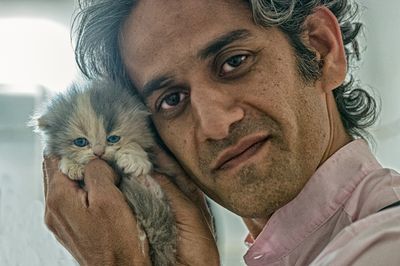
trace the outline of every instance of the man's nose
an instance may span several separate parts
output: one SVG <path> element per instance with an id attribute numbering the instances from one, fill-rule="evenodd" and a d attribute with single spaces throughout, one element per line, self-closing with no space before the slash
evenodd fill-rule
<path id="1" fill-rule="evenodd" d="M 243 107 L 239 103 L 232 94 L 228 94 L 227 92 L 208 87 L 206 88 L 196 89 L 192 88 L 191 93 L 191 105 L 193 110 L 193 114 L 196 125 L 196 134 L 201 142 L 208 139 L 217 140 L 223 139 L 228 136 L 231 125 L 243 119 L 245 114 Z"/>

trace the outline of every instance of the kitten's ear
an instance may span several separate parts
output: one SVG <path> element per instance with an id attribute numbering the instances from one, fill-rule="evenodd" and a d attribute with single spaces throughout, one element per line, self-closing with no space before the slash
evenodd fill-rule
<path id="1" fill-rule="evenodd" d="M 31 127 L 33 127 L 35 132 L 39 132 L 48 128 L 49 126 L 47 120 L 45 116 L 35 116 L 31 118 L 32 119 L 28 122 L 28 126 Z"/>
<path id="2" fill-rule="evenodd" d="M 49 126 L 45 117 L 43 116 L 42 116 L 38 118 L 37 121 L 37 127 L 41 129 L 48 128 L 48 126 Z"/>

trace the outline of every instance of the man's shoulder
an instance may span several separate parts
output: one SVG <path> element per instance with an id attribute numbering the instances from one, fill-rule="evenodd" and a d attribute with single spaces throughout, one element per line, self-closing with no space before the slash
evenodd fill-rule
<path id="1" fill-rule="evenodd" d="M 347 213 L 351 221 L 354 222 L 367 217 L 377 212 L 383 208 L 391 204 L 400 200 L 400 174 L 396 171 L 392 169 L 379 167 L 381 168 L 371 169 L 364 173 L 362 178 L 355 186 L 350 196 L 343 207 L 345 212 Z M 351 189 L 348 186 L 347 189 Z"/>
<path id="2" fill-rule="evenodd" d="M 400 244 L 400 206 L 394 206 L 392 207 L 372 214 L 351 224 L 343 229 L 324 249 L 314 261 L 311 265 L 389 265 L 399 265 L 400 259 L 400 254 L 399 250 Z"/>

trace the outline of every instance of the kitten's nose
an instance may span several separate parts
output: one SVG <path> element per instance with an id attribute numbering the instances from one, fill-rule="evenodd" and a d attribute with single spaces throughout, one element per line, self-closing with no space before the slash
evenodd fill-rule
<path id="1" fill-rule="evenodd" d="M 93 152 L 96 156 L 100 157 L 104 154 L 105 150 L 103 146 L 101 145 L 95 145 L 93 148 Z"/>

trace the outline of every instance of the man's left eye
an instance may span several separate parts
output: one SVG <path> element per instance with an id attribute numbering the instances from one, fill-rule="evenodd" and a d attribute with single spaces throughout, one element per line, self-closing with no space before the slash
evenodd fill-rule
<path id="1" fill-rule="evenodd" d="M 228 60 L 227 59 L 224 63 L 221 68 L 220 76 L 224 76 L 224 75 L 229 73 L 233 71 L 243 63 L 248 57 L 247 55 L 238 55 L 230 57 Z"/>
<path id="2" fill-rule="evenodd" d="M 181 92 L 176 92 L 172 93 L 163 98 L 160 105 L 158 109 L 169 110 L 167 109 L 172 109 L 180 104 L 187 96 L 185 93 Z"/>

